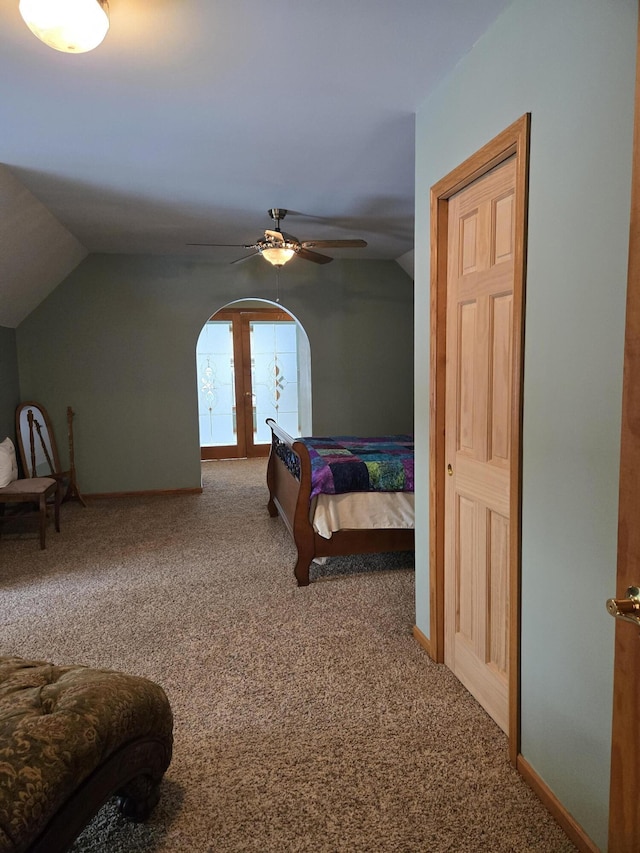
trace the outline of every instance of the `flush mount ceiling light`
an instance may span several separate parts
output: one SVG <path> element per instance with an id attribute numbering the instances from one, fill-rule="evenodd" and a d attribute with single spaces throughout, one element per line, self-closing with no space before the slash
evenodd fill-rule
<path id="1" fill-rule="evenodd" d="M 109 28 L 108 7 L 107 0 L 20 0 L 19 11 L 30 30 L 44 43 L 57 50 L 70 53 L 82 53 L 92 50 L 102 42 Z"/>

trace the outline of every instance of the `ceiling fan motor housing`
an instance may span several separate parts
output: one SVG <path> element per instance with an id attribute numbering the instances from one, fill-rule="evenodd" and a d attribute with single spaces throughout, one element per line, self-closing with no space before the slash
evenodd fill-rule
<path id="1" fill-rule="evenodd" d="M 269 216 L 278 224 L 280 220 L 284 219 L 287 213 L 287 209 L 276 208 L 272 208 L 267 211 Z"/>

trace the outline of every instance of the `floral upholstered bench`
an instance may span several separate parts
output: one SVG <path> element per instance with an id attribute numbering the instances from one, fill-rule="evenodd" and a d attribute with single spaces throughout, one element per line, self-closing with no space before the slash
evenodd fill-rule
<path id="1" fill-rule="evenodd" d="M 80 666 L 63 666 L 11 657 L 0 657 L 0 853 L 63 853 L 110 796 L 117 795 L 121 813 L 134 820 L 144 820 L 158 802 L 160 781 L 171 760 L 173 735 L 172 711 L 162 687 L 144 678 Z"/>

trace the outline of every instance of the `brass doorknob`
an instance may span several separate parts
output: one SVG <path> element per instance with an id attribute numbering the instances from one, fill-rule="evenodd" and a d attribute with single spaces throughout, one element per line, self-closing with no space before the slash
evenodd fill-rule
<path id="1" fill-rule="evenodd" d="M 607 610 L 614 618 L 618 618 L 625 621 L 631 622 L 640 628 L 640 588 L 636 586 L 630 586 L 626 592 L 626 598 L 622 599 L 608 599 L 606 603 Z"/>
<path id="2" fill-rule="evenodd" d="M 453 469 L 451 464 L 448 464 L 447 467 L 447 472 L 449 476 L 453 476 Z"/>

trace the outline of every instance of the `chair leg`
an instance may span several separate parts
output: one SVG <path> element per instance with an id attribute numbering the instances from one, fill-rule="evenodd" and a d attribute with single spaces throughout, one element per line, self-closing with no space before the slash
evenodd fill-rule
<path id="1" fill-rule="evenodd" d="M 47 522 L 46 497 L 44 493 L 41 493 L 39 500 L 40 529 L 40 548 L 45 549 L 46 524 Z"/>
<path id="2" fill-rule="evenodd" d="M 57 484 L 55 495 L 55 507 L 54 511 L 55 527 L 56 532 L 60 532 L 60 510 L 62 495 L 62 491 L 60 483 Z"/>

